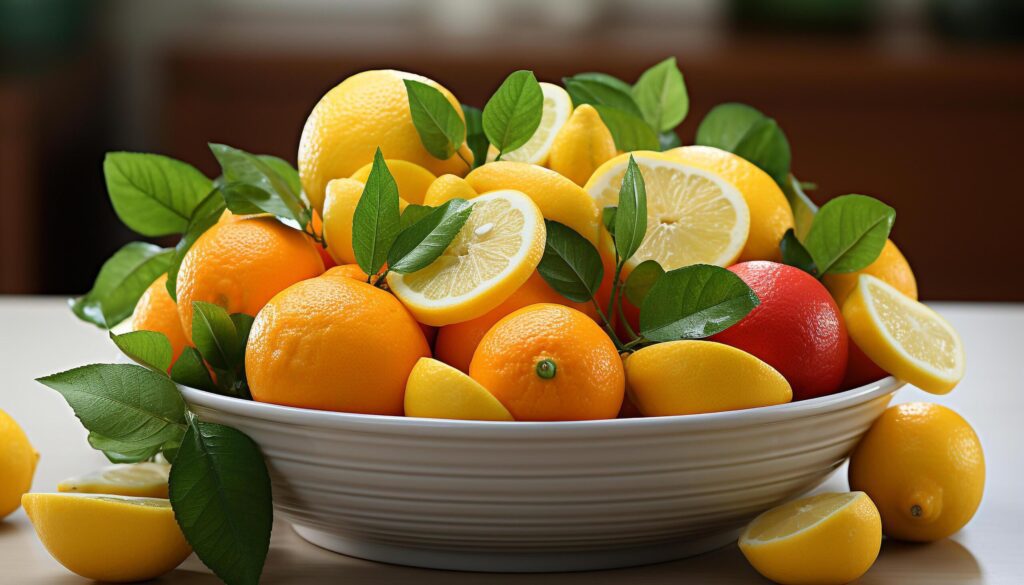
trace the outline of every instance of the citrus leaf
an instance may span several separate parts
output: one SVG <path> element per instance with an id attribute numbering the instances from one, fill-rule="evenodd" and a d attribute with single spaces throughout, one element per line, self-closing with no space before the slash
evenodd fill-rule
<path id="1" fill-rule="evenodd" d="M 357 263 L 366 274 L 375 275 L 386 262 L 388 252 L 399 232 L 400 228 L 399 194 L 396 182 L 387 167 L 380 149 L 378 147 L 364 189 L 356 206 L 353 219 L 353 248 Z"/>
<path id="2" fill-rule="evenodd" d="M 751 162 L 766 172 L 781 185 L 785 184 L 791 161 L 791 152 L 787 138 L 775 121 L 754 108 L 740 103 L 725 103 L 717 106 L 710 111 L 701 122 L 697 131 L 695 143 L 699 145 L 711 146 L 731 152 Z"/>
<path id="3" fill-rule="evenodd" d="M 161 445 L 156 445 L 140 448 L 104 437 L 95 433 L 89 433 L 88 440 L 91 447 L 102 452 L 111 463 L 120 464 L 142 462 L 151 458 L 161 451 Z"/>
<path id="4" fill-rule="evenodd" d="M 602 223 L 611 236 L 614 238 L 615 234 L 615 219 L 617 212 L 617 208 L 614 206 L 605 206 L 602 211 Z"/>
<path id="5" fill-rule="evenodd" d="M 572 76 L 571 79 L 577 80 L 594 81 L 609 86 L 622 92 L 628 95 L 632 92 L 632 86 L 628 83 L 614 76 L 605 73 L 597 72 L 584 72 Z"/>
<path id="6" fill-rule="evenodd" d="M 163 333 L 152 331 L 139 330 L 130 332 L 120 335 L 116 335 L 111 332 L 110 337 L 117 347 L 127 356 L 137 363 L 158 372 L 166 374 L 170 367 L 173 354 L 171 345 L 167 337 Z"/>
<path id="7" fill-rule="evenodd" d="M 518 70 L 509 75 L 484 107 L 482 118 L 483 129 L 489 142 L 499 151 L 499 159 L 501 154 L 515 150 L 525 144 L 536 131 L 540 124 L 543 111 L 543 93 L 532 71 Z"/>
<path id="8" fill-rule="evenodd" d="M 614 222 L 615 245 L 619 260 L 623 262 L 630 259 L 641 246 L 646 235 L 647 223 L 647 204 L 646 191 L 643 177 L 632 155 L 630 155 L 625 173 L 620 187 L 617 210 L 614 217 Z"/>
<path id="9" fill-rule="evenodd" d="M 597 106 L 607 106 L 632 115 L 638 118 L 642 118 L 642 113 L 631 92 L 629 87 L 624 88 L 603 78 L 585 77 L 574 76 L 574 77 L 563 78 L 563 83 L 573 102 L 574 108 L 586 104 Z"/>
<path id="10" fill-rule="evenodd" d="M 182 385 L 210 392 L 216 392 L 216 386 L 199 352 L 196 348 L 188 346 L 183 349 L 182 353 L 172 366 L 170 375 L 173 381 Z"/>
<path id="11" fill-rule="evenodd" d="M 617 149 L 627 152 L 639 150 L 659 150 L 659 139 L 657 134 L 641 117 L 604 105 L 594 105 L 604 123 L 612 135 Z"/>
<path id="12" fill-rule="evenodd" d="M 467 221 L 472 211 L 472 204 L 462 199 L 452 199 L 441 205 L 400 233 L 389 251 L 388 260 L 389 270 L 402 274 L 415 272 L 426 267 L 436 260 L 448 247 Z"/>
<path id="13" fill-rule="evenodd" d="M 188 251 L 197 239 L 210 228 L 218 222 L 226 207 L 225 201 L 219 190 L 215 188 L 195 210 L 183 235 L 173 250 L 167 269 L 167 276 L 166 287 L 172 299 L 177 300 L 176 289 L 177 276 L 182 262 Z"/>
<path id="14" fill-rule="evenodd" d="M 154 237 L 183 232 L 187 226 L 193 210 L 212 189 L 212 182 L 191 165 L 162 155 L 128 152 L 110 152 L 105 156 L 103 167 L 108 193 L 115 211 L 123 223 L 131 229 L 145 236 Z"/>
<path id="15" fill-rule="evenodd" d="M 73 313 L 81 319 L 107 329 L 111 328 L 130 316 L 134 310 L 137 303 L 145 291 L 159 276 L 167 271 L 173 253 L 173 249 L 164 249 L 149 243 L 132 242 L 121 248 L 103 264 L 91 290 L 83 296 L 70 303 Z"/>
<path id="16" fill-rule="evenodd" d="M 412 120 L 423 146 L 433 157 L 443 160 L 450 158 L 466 139 L 466 125 L 453 106 L 437 88 L 415 80 L 407 79 L 404 82 L 408 98 Z"/>
<path id="17" fill-rule="evenodd" d="M 804 191 L 804 185 L 794 176 L 790 173 L 781 187 L 790 205 L 795 220 L 795 233 L 798 238 L 805 238 L 811 226 L 818 207 Z"/>
<path id="18" fill-rule="evenodd" d="M 283 176 L 275 169 L 280 169 L 283 161 L 276 159 L 270 163 L 264 158 L 227 145 L 211 143 L 209 147 L 220 164 L 223 172 L 224 183 L 221 190 L 228 208 L 235 214 L 269 213 L 283 219 L 292 221 L 303 229 L 309 220 L 309 211 L 299 192 L 294 189 L 294 178 L 289 175 Z"/>
<path id="19" fill-rule="evenodd" d="M 794 231 L 791 227 L 785 233 L 780 243 L 783 263 L 800 269 L 814 276 L 817 276 L 817 269 L 813 259 L 810 254 L 796 236 Z"/>
<path id="20" fill-rule="evenodd" d="M 803 243 L 818 268 L 819 274 L 855 272 L 866 267 L 877 259 L 889 235 L 895 219 L 895 209 L 871 197 L 853 194 L 834 198 L 819 209 Z"/>
<path id="21" fill-rule="evenodd" d="M 642 336 L 650 341 L 659 342 L 683 339 L 702 339 L 724 330 L 742 319 L 760 302 L 755 293 L 734 273 L 717 266 L 698 264 L 670 271 L 661 276 L 651 288 L 642 303 L 640 314 L 640 327 Z"/>
<path id="22" fill-rule="evenodd" d="M 689 108 L 689 100 L 682 74 L 678 68 L 675 57 L 670 57 L 650 68 L 642 74 L 632 89 L 632 94 L 646 122 L 658 132 L 668 132 L 681 123 L 685 118 Z"/>
<path id="23" fill-rule="evenodd" d="M 466 142 L 474 157 L 473 163 L 474 168 L 479 166 L 485 164 L 489 143 L 483 128 L 482 113 L 480 109 L 463 104 L 460 104 L 465 118 L 466 130 Z"/>
<path id="24" fill-rule="evenodd" d="M 537 269 L 543 279 L 557 292 L 568 299 L 577 302 L 589 302 L 596 294 L 604 274 L 603 266 L 599 253 L 588 240 L 570 228 L 560 223 L 545 219 L 546 233 L 545 250 Z"/>
<path id="25" fill-rule="evenodd" d="M 431 213 L 435 208 L 430 206 L 415 204 L 408 204 L 401 214 L 400 219 L 400 224 L 401 230 L 404 230 L 425 217 Z"/>
<path id="26" fill-rule="evenodd" d="M 665 272 L 659 263 L 655 260 L 646 260 L 635 267 L 630 274 L 623 286 L 624 293 L 628 300 L 636 307 L 641 307 L 643 302 L 650 290 L 658 280 Z"/>

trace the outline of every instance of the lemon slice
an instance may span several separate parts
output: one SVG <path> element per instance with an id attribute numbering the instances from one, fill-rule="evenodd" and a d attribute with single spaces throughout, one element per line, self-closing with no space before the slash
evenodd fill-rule
<path id="1" fill-rule="evenodd" d="M 471 420 L 513 421 L 513 417 L 505 407 L 484 387 L 464 373 L 451 366 L 432 358 L 421 358 L 410 373 L 405 392 L 405 415 L 412 417 Z"/>
<path id="2" fill-rule="evenodd" d="M 546 233 L 542 215 L 536 204 L 522 192 L 511 190 L 500 190 L 484 194 L 472 200 L 473 209 L 463 228 L 441 256 L 426 268 L 410 274 L 388 273 L 387 280 L 389 287 L 419 322 L 427 325 L 442 326 L 479 317 L 499 305 L 527 280 L 538 264 L 543 254 Z"/>
<path id="3" fill-rule="evenodd" d="M 72 572 L 89 579 L 112 582 L 131 582 L 151 579 L 177 567 L 192 551 L 178 527 L 169 501 L 165 499 L 86 494 L 60 494 L 30 493 L 23 496 L 22 503 L 42 542 L 53 557 Z"/>
<path id="4" fill-rule="evenodd" d="M 502 154 L 501 160 L 524 162 L 541 165 L 546 164 L 556 136 L 568 119 L 573 110 L 572 102 L 568 93 L 561 86 L 541 81 L 540 86 L 544 97 L 542 118 L 538 128 L 527 142 L 515 150 Z M 496 159 L 498 152 L 493 146 L 488 149 L 487 161 L 491 162 Z"/>
<path id="5" fill-rule="evenodd" d="M 701 263 L 726 266 L 735 262 L 747 241 L 750 225 L 749 209 L 741 193 L 720 175 L 681 162 L 671 157 L 652 152 L 633 152 L 634 157 L 644 179 L 646 189 L 648 226 L 644 242 L 628 264 L 628 268 L 650 259 L 658 261 L 665 270 Z M 619 192 L 630 154 L 626 153 L 611 159 L 596 170 L 584 188 L 601 208 L 617 205 Z M 611 241 L 606 231 L 602 230 L 603 247 L 611 250 Z"/>
<path id="6" fill-rule="evenodd" d="M 876 277 L 861 273 L 852 292 L 844 303 L 842 311 L 851 337 L 869 358 L 887 372 L 928 392 L 942 395 L 952 390 L 964 375 L 965 357 L 962 341 L 953 327 L 933 310 L 903 294 L 895 287 Z"/>
<path id="7" fill-rule="evenodd" d="M 103 494 L 160 498 L 168 498 L 168 481 L 170 464 L 145 462 L 132 464 L 118 464 L 105 467 L 93 472 L 70 478 L 59 483 L 57 487 L 59 492 Z"/>

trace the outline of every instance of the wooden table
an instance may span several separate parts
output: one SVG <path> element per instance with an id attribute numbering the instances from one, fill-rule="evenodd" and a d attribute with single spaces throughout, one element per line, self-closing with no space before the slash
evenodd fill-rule
<path id="1" fill-rule="evenodd" d="M 958 389 L 948 396 L 931 396 L 912 388 L 901 390 L 896 401 L 928 400 L 951 406 L 970 421 L 981 437 L 988 465 L 986 492 L 981 508 L 968 527 L 950 539 L 928 545 L 885 542 L 877 564 L 857 583 L 914 585 L 1022 583 L 1024 567 L 1019 538 L 1024 532 L 1024 474 L 1021 470 L 1024 421 L 1024 305 L 937 303 L 936 308 L 953 322 L 962 335 L 968 351 L 967 376 Z M 32 381 L 36 377 L 91 362 L 112 361 L 116 351 L 100 330 L 76 321 L 61 298 L 0 297 L 0 407 L 18 420 L 41 455 L 33 490 L 52 491 L 59 480 L 106 464 L 101 454 L 88 448 L 84 431 L 60 396 Z M 426 570 L 392 566 L 337 555 L 301 541 L 286 523 L 276 523 L 263 580 L 264 584 L 360 583 L 556 583 L 560 584 L 588 583 L 722 583 L 766 583 L 746 563 L 734 545 L 690 559 L 648 567 L 591 573 L 527 575 L 489 575 Z M 22 585 L 86 583 L 56 563 L 42 547 L 22 510 L 0 523 L 0 582 Z M 161 578 L 160 583 L 219 583 L 194 556 L 175 571 Z M 845 471 L 840 470 L 821 489 L 847 490 Z"/>

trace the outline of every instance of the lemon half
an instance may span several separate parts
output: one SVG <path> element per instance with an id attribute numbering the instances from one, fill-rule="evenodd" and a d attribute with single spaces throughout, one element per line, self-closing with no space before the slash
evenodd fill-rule
<path id="1" fill-rule="evenodd" d="M 449 365 L 431 358 L 421 358 L 411 372 L 407 383 L 404 401 L 405 415 L 412 417 L 449 419 L 509 421 L 514 420 L 508 410 L 484 387 L 464 373 Z"/>
<path id="2" fill-rule="evenodd" d="M 144 462 L 132 464 L 117 464 L 105 467 L 92 472 L 66 479 L 57 485 L 58 492 L 104 494 L 158 498 L 168 498 L 168 481 L 170 465 L 163 463 Z"/>

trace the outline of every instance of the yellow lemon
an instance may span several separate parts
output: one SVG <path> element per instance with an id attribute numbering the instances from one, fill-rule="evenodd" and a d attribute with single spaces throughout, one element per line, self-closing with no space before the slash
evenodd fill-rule
<path id="1" fill-rule="evenodd" d="M 738 543 L 741 551 L 754 568 L 764 577 L 782 585 L 838 585 L 848 583 L 860 577 L 873 565 L 880 551 L 882 534 L 879 513 L 871 499 L 862 492 L 846 493 L 826 493 L 793 501 L 765 512 L 753 520 L 740 536 Z"/>
<path id="2" fill-rule="evenodd" d="M 974 515 L 982 499 L 985 479 L 985 463 L 981 444 L 975 432 L 965 420 L 949 408 L 930 403 L 910 403 L 890 407 L 877 419 L 858 445 L 850 459 L 849 480 L 851 488 L 866 492 L 879 507 L 884 532 L 887 536 L 904 540 L 929 542 L 948 537 L 962 528 Z"/>
<path id="3" fill-rule="evenodd" d="M 598 167 L 615 156 L 617 152 L 612 135 L 601 119 L 596 109 L 587 103 L 576 108 L 553 142 L 548 162 L 548 167 L 568 178 L 580 186 L 584 185 Z"/>
<path id="4" fill-rule="evenodd" d="M 842 307 L 857 283 L 858 275 L 867 274 L 877 277 L 893 286 L 905 295 L 915 300 L 919 297 L 915 277 L 905 257 L 891 240 L 887 240 L 878 258 L 868 266 L 858 272 L 826 274 L 822 280 L 834 298 L 838 306 Z"/>
<path id="5" fill-rule="evenodd" d="M 543 104 L 542 117 L 538 128 L 525 144 L 514 150 L 503 154 L 501 160 L 522 162 L 540 165 L 546 165 L 556 137 L 565 124 L 573 110 L 572 100 L 567 92 L 561 86 L 541 81 L 540 86 L 543 96 Z M 488 151 L 488 162 L 494 161 L 499 153 L 492 145 Z"/>
<path id="6" fill-rule="evenodd" d="M 594 243 L 598 242 L 599 210 L 587 193 L 572 181 L 553 171 L 539 166 L 525 163 L 500 161 L 483 165 L 466 176 L 466 180 L 473 189 L 480 193 L 502 189 L 513 189 L 523 192 L 532 199 L 540 209 L 544 218 L 564 224 Z"/>
<path id="7" fill-rule="evenodd" d="M 603 164 L 594 173 L 585 187 L 600 209 L 617 205 L 619 192 L 630 155 L 634 157 L 644 179 L 647 197 L 647 230 L 644 242 L 627 266 L 627 270 L 646 260 L 657 260 L 666 271 L 697 263 L 726 266 L 735 262 L 744 248 L 751 223 L 751 216 L 743 196 L 731 182 L 715 172 L 681 162 L 677 158 L 654 152 L 638 151 L 617 156 Z M 611 242 L 603 228 L 603 248 L 611 250 Z"/>
<path id="8" fill-rule="evenodd" d="M 402 160 L 386 159 L 385 164 L 397 184 L 400 198 L 408 203 L 423 204 L 425 194 L 436 178 L 431 172 L 419 165 Z M 357 170 L 350 178 L 365 184 L 370 174 L 372 167 L 372 162 Z"/>
<path id="9" fill-rule="evenodd" d="M 176 522 L 170 503 L 165 499 L 87 494 L 49 494 L 33 493 L 24 495 L 22 503 L 41 541 L 53 557 L 69 570 L 85 578 L 109 582 L 130 582 L 151 579 L 176 568 L 192 551 Z"/>
<path id="10" fill-rule="evenodd" d="M 660 416 L 693 414 L 745 409 L 786 403 L 792 400 L 792 391 L 788 382 L 779 372 L 753 355 L 727 345 L 701 340 L 681 340 L 650 345 L 635 352 L 625 362 L 629 397 L 644 416 Z"/>
<path id="11" fill-rule="evenodd" d="M 750 223 L 749 236 L 737 261 L 766 260 L 781 261 L 779 244 L 786 231 L 794 226 L 794 217 L 790 206 L 782 190 L 769 175 L 752 163 L 732 153 L 712 147 L 700 146 L 685 146 L 670 150 L 665 153 L 687 164 L 715 173 L 734 185 L 744 197 L 750 212 Z"/>
<path id="12" fill-rule="evenodd" d="M 0 520 L 16 510 L 20 506 L 22 495 L 30 489 L 39 455 L 33 448 L 24 432 L 14 419 L 0 409 Z"/>
<path id="13" fill-rule="evenodd" d="M 423 204 L 431 206 L 438 206 L 452 199 L 458 198 L 468 200 L 479 195 L 463 178 L 456 175 L 448 174 L 437 178 L 428 188 L 423 200 Z"/>
<path id="14" fill-rule="evenodd" d="M 340 265 L 356 263 L 355 255 L 352 244 L 352 229 L 354 212 L 365 186 L 362 182 L 350 178 L 334 179 L 328 184 L 326 197 L 323 208 L 323 232 L 329 255 Z M 399 203 L 400 210 L 404 210 L 409 203 L 400 198 Z"/>
<path id="15" fill-rule="evenodd" d="M 495 308 L 524 284 L 537 266 L 543 254 L 546 230 L 540 210 L 524 193 L 511 190 L 490 192 L 474 199 L 472 211 L 464 226 L 441 256 L 427 267 L 409 274 L 388 273 L 387 281 L 392 291 L 421 324 L 441 326 L 476 318 Z"/>
<path id="16" fill-rule="evenodd" d="M 415 80 L 435 87 L 447 98 L 459 115 L 463 116 L 458 100 L 446 89 L 430 79 L 406 72 L 391 70 L 372 70 L 362 72 L 347 78 L 323 96 L 313 109 L 303 128 L 298 153 L 298 169 L 304 190 L 316 210 L 322 211 L 328 183 L 333 179 L 348 177 L 361 167 L 372 162 L 376 149 L 380 148 L 386 158 L 405 160 L 423 167 L 436 175 L 448 173 L 465 174 L 469 169 L 464 159 L 472 163 L 472 153 L 464 143 L 458 153 L 445 160 L 435 159 L 423 146 L 412 120 L 404 80 Z"/>
<path id="17" fill-rule="evenodd" d="M 66 479 L 57 485 L 58 492 L 105 494 L 157 498 L 168 498 L 168 481 L 170 465 L 163 463 L 143 462 L 132 464 L 119 464 L 108 466 L 92 472 Z"/>
<path id="18" fill-rule="evenodd" d="M 925 305 L 907 296 L 895 287 L 869 274 L 861 274 L 855 287 L 843 304 L 842 311 L 850 336 L 856 344 L 871 360 L 885 371 L 926 391 L 937 394 L 945 394 L 952 390 L 963 377 L 966 359 L 962 342 L 954 328 L 944 319 Z"/>
<path id="19" fill-rule="evenodd" d="M 407 383 L 404 401 L 405 415 L 413 417 L 472 420 L 512 421 L 513 417 L 505 407 L 484 387 L 464 373 L 451 366 L 432 358 L 420 358 L 411 372 Z"/>

